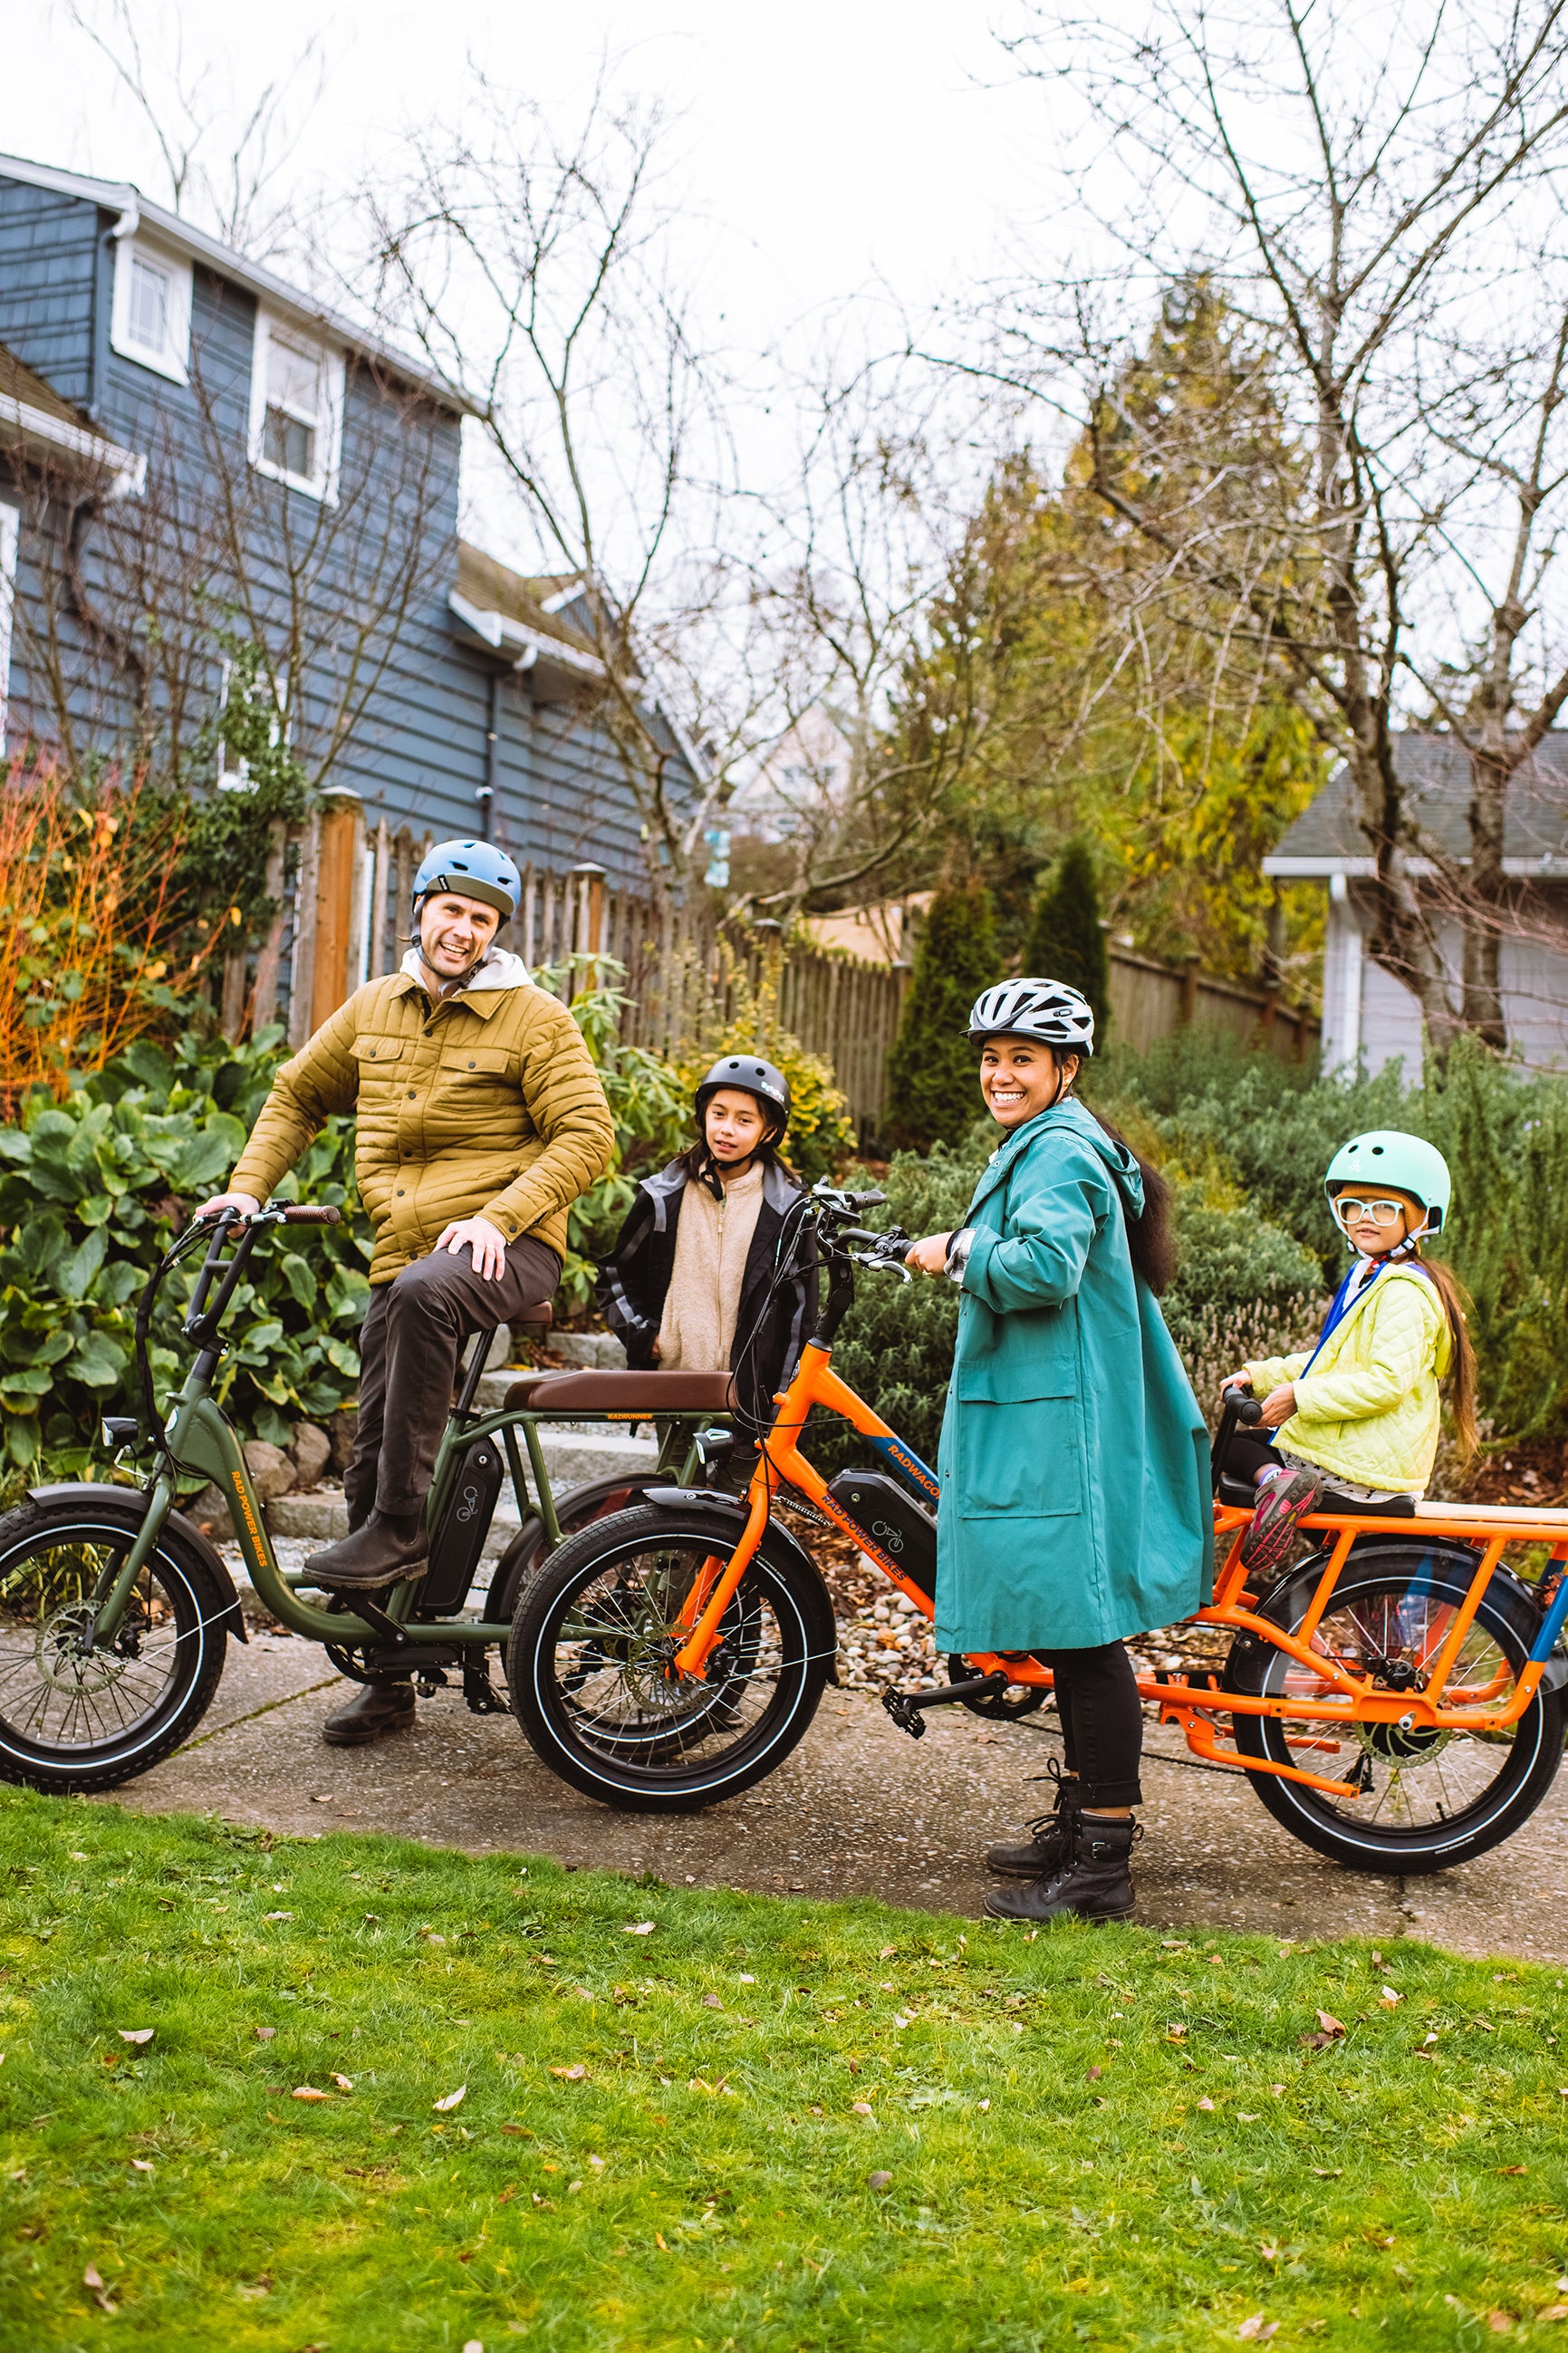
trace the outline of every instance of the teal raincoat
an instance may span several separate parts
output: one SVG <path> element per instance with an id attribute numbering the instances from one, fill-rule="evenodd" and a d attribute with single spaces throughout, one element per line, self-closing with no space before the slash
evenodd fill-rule
<path id="1" fill-rule="evenodd" d="M 1212 1596 L 1212 1503 L 1205 1425 L 1154 1296 L 1132 1267 L 1123 1211 L 1141 1212 L 1143 1183 L 1135 1159 L 1070 1098 L 1013 1132 L 996 1152 L 970 1204 L 973 1243 L 963 1272 L 957 1345 L 941 1443 L 936 1634 L 939 1650 L 960 1652 L 1090 1647 L 1187 1618 Z"/>

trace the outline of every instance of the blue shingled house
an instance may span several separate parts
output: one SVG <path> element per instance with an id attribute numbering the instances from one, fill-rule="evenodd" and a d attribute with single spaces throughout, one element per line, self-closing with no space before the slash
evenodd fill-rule
<path id="1" fill-rule="evenodd" d="M 465 399 L 417 364 L 130 187 L 0 156 L 0 730 L 8 753 L 32 739 L 68 752 L 135 751 L 176 769 L 204 740 L 226 686 L 223 630 L 265 645 L 280 719 L 314 786 L 360 815 L 368 876 L 353 878 L 341 986 L 384 966 L 386 952 L 371 911 L 396 897 L 386 842 L 488 829 L 523 864 L 561 875 L 591 860 L 615 888 L 637 890 L 644 875 L 636 800 L 600 712 L 604 678 L 577 580 L 521 576 L 458 536 Z M 305 909 L 284 946 L 294 957 L 316 914 Z M 696 763 L 670 730 L 677 783 Z"/>

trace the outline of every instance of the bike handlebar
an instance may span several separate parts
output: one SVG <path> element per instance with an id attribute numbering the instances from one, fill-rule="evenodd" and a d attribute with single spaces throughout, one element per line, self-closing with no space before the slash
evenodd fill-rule
<path id="1" fill-rule="evenodd" d="M 289 1224 L 310 1224 L 335 1226 L 342 1223 L 342 1211 L 336 1206 L 292 1204 L 285 1207 L 283 1213 L 283 1221 Z"/>

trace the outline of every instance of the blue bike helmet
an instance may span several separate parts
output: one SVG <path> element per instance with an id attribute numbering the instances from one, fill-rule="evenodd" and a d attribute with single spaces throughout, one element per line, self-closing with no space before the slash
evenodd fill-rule
<path id="1" fill-rule="evenodd" d="M 497 908 L 504 922 L 515 913 L 521 895 L 521 875 L 512 859 L 492 844 L 476 839 L 450 839 L 434 845 L 420 864 L 413 882 L 413 906 L 416 916 L 424 900 L 434 892 L 448 891 Z"/>

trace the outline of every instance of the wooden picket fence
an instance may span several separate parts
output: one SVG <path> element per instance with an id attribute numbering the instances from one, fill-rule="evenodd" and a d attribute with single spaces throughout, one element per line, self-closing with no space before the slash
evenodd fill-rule
<path id="1" fill-rule="evenodd" d="M 624 1039 L 672 1057 L 721 1032 L 744 1006 L 763 1005 L 774 1029 L 830 1061 L 862 1142 L 875 1145 L 884 1127 L 888 1062 L 908 984 L 908 967 L 862 962 L 838 951 L 784 944 L 776 924 L 741 931 L 716 919 L 708 907 L 656 909 L 646 897 L 611 888 L 604 869 L 589 863 L 563 875 L 525 868 L 521 907 L 502 938 L 532 970 L 563 966 L 563 988 L 584 960 L 613 959 L 625 975 Z M 232 1035 L 280 1021 L 298 1046 L 363 983 L 396 968 L 408 944 L 413 878 L 433 836 L 366 825 L 358 800 L 344 795 L 275 843 L 268 887 L 283 910 L 258 957 L 233 959 L 224 971 L 224 1027 Z M 1267 993 L 1203 973 L 1196 960 L 1173 967 L 1115 947 L 1110 950 L 1110 1001 L 1117 1039 L 1140 1051 L 1184 1025 L 1215 1027 L 1294 1060 L 1305 1060 L 1318 1041 L 1318 1018 Z"/>

